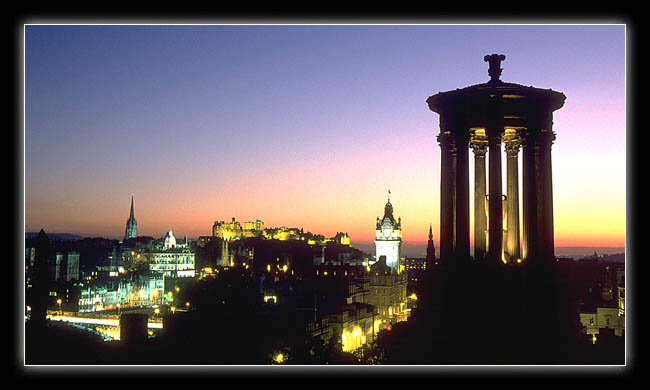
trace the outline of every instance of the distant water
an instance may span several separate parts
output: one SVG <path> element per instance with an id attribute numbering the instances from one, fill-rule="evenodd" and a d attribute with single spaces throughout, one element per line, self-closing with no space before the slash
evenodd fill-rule
<path id="1" fill-rule="evenodd" d="M 625 247 L 556 247 L 555 252 L 556 256 L 579 257 L 593 255 L 595 251 L 598 255 L 609 254 L 625 253 Z M 426 257 L 426 253 L 427 243 L 414 243 L 404 242 L 402 245 L 402 255 L 406 257 Z M 373 255 L 375 251 L 375 243 L 353 243 L 351 244 L 362 251 Z M 439 248 L 436 242 L 436 256 L 439 256 Z"/>

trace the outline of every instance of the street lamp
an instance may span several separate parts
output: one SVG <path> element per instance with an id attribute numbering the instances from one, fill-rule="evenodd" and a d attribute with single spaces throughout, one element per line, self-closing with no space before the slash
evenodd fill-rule
<path id="1" fill-rule="evenodd" d="M 59 306 L 59 313 L 62 314 L 61 306 L 62 302 L 63 301 L 59 298 L 58 300 L 57 298 L 57 302 Z"/>

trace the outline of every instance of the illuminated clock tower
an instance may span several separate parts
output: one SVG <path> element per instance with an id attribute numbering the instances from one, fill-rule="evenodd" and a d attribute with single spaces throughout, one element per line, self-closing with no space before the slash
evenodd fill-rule
<path id="1" fill-rule="evenodd" d="M 386 265 L 395 271 L 399 273 L 399 261 L 401 253 L 402 236 L 401 225 L 401 217 L 395 220 L 393 216 L 393 207 L 390 201 L 390 196 L 385 206 L 384 215 L 382 219 L 377 218 L 376 227 L 376 260 L 379 260 L 382 255 L 386 257 Z"/>

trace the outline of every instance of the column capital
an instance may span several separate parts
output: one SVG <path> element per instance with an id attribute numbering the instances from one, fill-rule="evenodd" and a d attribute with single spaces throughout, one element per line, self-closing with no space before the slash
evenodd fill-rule
<path id="1" fill-rule="evenodd" d="M 511 157 L 516 157 L 522 144 L 523 140 L 519 130 L 515 129 L 506 129 L 503 136 L 503 141 L 505 145 L 505 150 L 507 155 Z"/>
<path id="2" fill-rule="evenodd" d="M 540 130 L 537 135 L 536 140 L 538 145 L 543 146 L 547 145 L 550 147 L 555 140 L 556 138 L 556 133 L 551 130 Z"/>
<path id="3" fill-rule="evenodd" d="M 472 131 L 470 138 L 470 146 L 473 150 L 474 154 L 477 156 L 482 156 L 484 157 L 487 151 L 488 145 L 488 139 L 486 135 L 484 130 L 480 131 Z"/>
<path id="4" fill-rule="evenodd" d="M 521 138 L 521 145 L 525 147 L 530 147 L 535 146 L 539 132 L 539 131 L 534 129 L 528 128 L 524 128 L 526 129 L 522 129 L 519 133 Z"/>
<path id="5" fill-rule="evenodd" d="M 456 147 L 455 139 L 454 138 L 450 132 L 446 131 L 447 132 L 442 132 L 437 136 L 437 140 L 441 148 L 442 149 L 450 152 L 455 153 L 457 148 Z"/>

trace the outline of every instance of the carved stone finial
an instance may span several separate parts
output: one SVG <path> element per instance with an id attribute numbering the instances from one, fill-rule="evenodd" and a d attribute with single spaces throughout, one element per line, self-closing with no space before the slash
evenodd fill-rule
<path id="1" fill-rule="evenodd" d="M 492 54 L 484 56 L 484 61 L 489 63 L 488 73 L 491 78 L 490 82 L 491 81 L 499 81 L 499 77 L 501 76 L 502 72 L 502 68 L 500 67 L 500 63 L 505 60 L 506 56 L 502 54 Z"/>

